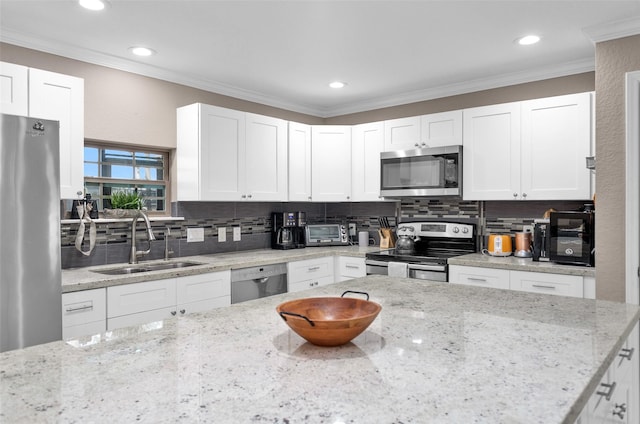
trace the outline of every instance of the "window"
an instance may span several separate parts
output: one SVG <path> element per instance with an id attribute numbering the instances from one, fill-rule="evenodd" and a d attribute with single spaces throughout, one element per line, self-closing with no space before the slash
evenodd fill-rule
<path id="1" fill-rule="evenodd" d="M 112 207 L 110 200 L 112 192 L 137 190 L 144 197 L 147 210 L 153 213 L 162 214 L 166 213 L 168 195 L 166 190 L 169 186 L 168 175 L 168 152 L 137 149 L 131 149 L 121 146 L 115 147 L 111 146 L 85 143 L 84 152 L 84 180 L 87 193 L 91 194 L 92 199 L 97 200 L 99 210 Z"/>

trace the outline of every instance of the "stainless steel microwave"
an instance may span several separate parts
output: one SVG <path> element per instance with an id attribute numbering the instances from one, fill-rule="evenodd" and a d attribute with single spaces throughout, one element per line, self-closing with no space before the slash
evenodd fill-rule
<path id="1" fill-rule="evenodd" d="M 384 197 L 446 196 L 462 196 L 462 145 L 451 146 L 382 152 L 380 162 L 380 195 Z"/>

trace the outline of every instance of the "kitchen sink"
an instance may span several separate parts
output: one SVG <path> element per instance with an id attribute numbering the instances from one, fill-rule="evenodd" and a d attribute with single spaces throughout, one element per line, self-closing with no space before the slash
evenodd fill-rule
<path id="1" fill-rule="evenodd" d="M 174 262 L 162 263 L 146 264 L 130 265 L 123 267 L 114 268 L 99 270 L 93 270 L 93 272 L 108 275 L 122 275 L 140 273 L 162 270 L 176 269 L 202 265 L 202 263 L 186 261 Z"/>

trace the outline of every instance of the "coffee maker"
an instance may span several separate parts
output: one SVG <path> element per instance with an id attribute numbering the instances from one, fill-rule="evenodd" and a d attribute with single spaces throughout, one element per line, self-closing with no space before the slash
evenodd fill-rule
<path id="1" fill-rule="evenodd" d="M 305 247 L 305 238 L 306 212 L 273 212 L 272 217 L 273 225 L 271 237 L 273 249 L 292 249 Z"/>

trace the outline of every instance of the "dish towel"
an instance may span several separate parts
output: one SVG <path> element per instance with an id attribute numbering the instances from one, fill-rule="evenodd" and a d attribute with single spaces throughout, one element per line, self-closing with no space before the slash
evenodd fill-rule
<path id="1" fill-rule="evenodd" d="M 408 264 L 399 262 L 388 262 L 388 276 L 393 277 L 397 277 L 408 278 Z"/>
<path id="2" fill-rule="evenodd" d="M 85 202 L 76 206 L 80 222 L 75 241 L 75 246 L 77 250 L 85 256 L 89 256 L 95 246 L 96 236 L 96 224 L 90 217 L 90 212 L 92 207 L 90 202 Z M 85 227 L 87 222 L 89 225 L 89 251 L 82 251 L 82 246 L 85 234 Z"/>

